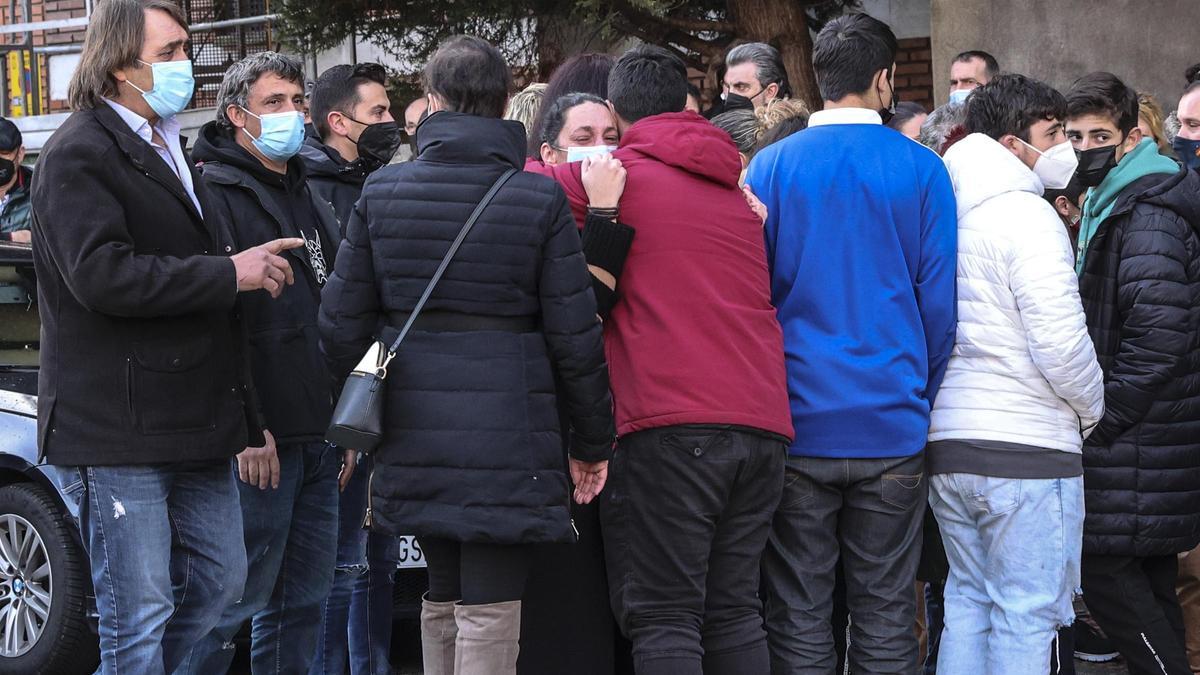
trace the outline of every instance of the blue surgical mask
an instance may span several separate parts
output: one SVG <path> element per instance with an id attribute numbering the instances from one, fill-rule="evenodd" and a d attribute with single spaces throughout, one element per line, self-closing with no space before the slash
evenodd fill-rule
<path id="1" fill-rule="evenodd" d="M 153 83 L 151 90 L 147 91 L 141 89 L 127 79 L 129 85 L 141 93 L 144 100 L 160 118 L 169 118 L 184 110 L 191 100 L 195 86 L 191 60 L 157 62 L 152 64 L 139 60 L 138 62 L 150 67 L 152 71 Z"/>
<path id="2" fill-rule="evenodd" d="M 960 89 L 949 92 L 949 103 L 955 105 L 962 104 L 967 98 L 973 90 L 969 89 Z"/>
<path id="3" fill-rule="evenodd" d="M 1200 169 L 1200 140 L 1194 140 L 1176 136 L 1172 144 L 1173 148 L 1182 164 L 1190 169 Z"/>
<path id="4" fill-rule="evenodd" d="M 618 149 L 618 146 L 612 146 L 603 145 L 599 146 L 575 146 L 566 148 L 567 158 L 567 162 L 574 162 L 581 161 L 587 157 L 611 153 Z"/>
<path id="5" fill-rule="evenodd" d="M 284 162 L 291 158 L 299 151 L 304 139 L 304 117 L 302 112 L 294 111 L 257 115 L 242 107 L 246 113 L 260 120 L 261 132 L 257 139 L 243 127 L 243 131 L 253 139 L 253 144 L 264 156 L 273 161 Z"/>

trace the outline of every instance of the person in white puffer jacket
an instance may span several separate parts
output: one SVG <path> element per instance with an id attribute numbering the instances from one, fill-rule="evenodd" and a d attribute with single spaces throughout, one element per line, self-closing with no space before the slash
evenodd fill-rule
<path id="1" fill-rule="evenodd" d="M 1104 390 L 1101 370 L 1086 328 L 1068 236 L 1055 210 L 1041 198 L 1044 188 L 1064 188 L 1075 171 L 1076 159 L 1063 127 L 1068 104 L 1052 87 L 1019 75 L 1005 75 L 974 91 L 967 103 L 966 136 L 944 155 L 958 202 L 957 336 L 945 379 L 932 411 L 926 463 L 931 476 L 930 502 L 939 525 L 951 568 L 945 591 L 945 624 L 938 664 L 939 673 L 1023 674 L 1046 672 L 1058 628 L 1073 622 L 1072 596 L 1079 583 L 1083 518 L 1082 440 L 1102 417 Z"/>

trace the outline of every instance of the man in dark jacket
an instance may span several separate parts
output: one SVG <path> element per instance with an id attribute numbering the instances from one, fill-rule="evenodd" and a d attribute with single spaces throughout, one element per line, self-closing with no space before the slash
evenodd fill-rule
<path id="1" fill-rule="evenodd" d="M 385 87 L 386 73 L 381 65 L 370 63 L 355 65 L 337 65 L 322 73 L 313 88 L 311 103 L 312 118 L 319 137 L 307 139 L 299 152 L 307 170 L 309 186 L 318 196 L 332 205 L 343 232 L 367 176 L 390 161 L 402 142 L 401 131 L 390 111 L 390 104 Z"/>
<path id="2" fill-rule="evenodd" d="M 40 450 L 80 491 L 80 529 L 89 557 L 98 613 L 102 673 L 170 673 L 181 662 L 186 650 L 216 624 L 224 608 L 240 596 L 246 572 L 237 490 L 229 459 L 248 444 L 263 444 L 243 367 L 244 346 L 234 310 L 239 292 L 265 289 L 274 296 L 292 279 L 287 261 L 275 254 L 302 241 L 275 241 L 234 254 L 215 207 L 186 154 L 175 115 L 186 106 L 193 90 L 185 20 L 177 5 L 166 0 L 107 0 L 94 11 L 68 97 L 74 111 L 44 147 L 33 187 L 34 253 L 42 326 L 38 413 Z"/>
<path id="3" fill-rule="evenodd" d="M 601 511 L 612 601 L 622 631 L 631 639 L 638 673 L 765 673 L 770 669 L 758 594 L 759 562 L 783 486 L 783 462 L 793 431 L 787 403 L 782 334 L 771 306 L 761 219 L 752 212 L 738 186 L 741 162 L 730 137 L 695 113 L 684 111 L 687 90 L 684 64 L 662 48 L 643 46 L 624 54 L 609 75 L 608 95 L 623 136 L 615 156 L 628 173 L 620 203 L 620 220 L 637 230 L 618 284 L 622 291 L 604 328 L 620 437 Z M 589 203 L 578 162 L 545 168 L 564 188 L 581 225 Z"/>
<path id="4" fill-rule="evenodd" d="M 1140 134 L 1136 93 L 1110 73 L 1094 73 L 1078 80 L 1068 95 L 1068 133 L 1079 155 L 1078 180 L 1092 189 L 1083 207 L 1077 266 L 1088 325 L 1105 378 L 1105 414 L 1083 448 L 1086 514 L 1083 539 L 1082 580 L 1088 608 L 1135 673 L 1189 674 L 1181 613 L 1175 594 L 1178 553 L 1193 549 L 1200 540 L 1200 235 L 1200 176 L 1159 155 L 1153 141 Z"/>
<path id="5" fill-rule="evenodd" d="M 21 132 L 11 120 L 0 117 L 0 240 L 23 242 L 30 242 L 32 221 L 30 190 L 32 170 L 22 164 L 25 154 Z"/>
<path id="6" fill-rule="evenodd" d="M 297 269 L 296 284 L 285 290 L 279 303 L 247 300 L 243 317 L 249 332 L 252 372 L 265 425 L 265 445 L 245 448 L 237 457 L 244 538 L 249 568 L 242 600 L 227 607 L 218 627 L 196 645 L 181 671 L 201 674 L 225 672 L 233 655 L 232 639 L 246 619 L 254 618 L 252 659 L 255 672 L 307 673 L 318 634 L 320 606 L 331 585 L 336 551 L 338 455 L 323 439 L 331 417 L 334 392 L 319 349 L 316 321 L 320 295 L 339 237 L 331 207 L 309 190 L 302 160 L 297 156 L 303 136 L 302 65 L 294 58 L 264 51 L 231 66 L 218 93 L 217 120 L 204 125 L 194 155 L 201 164 L 203 182 L 213 194 L 213 208 L 229 222 L 235 247 L 240 249 L 282 236 L 299 237 L 307 245 L 289 256 Z"/>
<path id="7" fill-rule="evenodd" d="M 309 189 L 332 206 L 343 234 L 367 176 L 390 161 L 401 141 L 400 129 L 390 112 L 390 104 L 385 87 L 387 73 L 377 63 L 332 66 L 319 76 L 311 91 L 310 110 L 319 139 L 308 138 L 299 152 L 308 174 Z M 367 532 L 363 527 L 369 464 L 348 472 L 339 501 L 338 551 L 333 587 L 322 611 L 322 634 L 312 668 L 313 675 L 340 670 L 349 656 L 352 671 L 367 670 L 370 663 L 388 663 L 390 651 L 394 576 L 398 553 L 396 536 Z"/>

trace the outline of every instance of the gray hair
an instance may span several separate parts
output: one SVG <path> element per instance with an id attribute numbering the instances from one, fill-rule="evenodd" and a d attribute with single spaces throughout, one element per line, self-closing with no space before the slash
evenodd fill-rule
<path id="1" fill-rule="evenodd" d="M 965 125 L 967 106 L 963 103 L 948 103 L 935 109 L 928 115 L 919 132 L 917 141 L 936 152 L 940 154 L 946 141 L 955 129 Z"/>
<path id="2" fill-rule="evenodd" d="M 716 115 L 711 121 L 713 125 L 729 134 L 739 151 L 747 157 L 753 155 L 758 140 L 763 129 L 763 125 L 754 110 L 738 109 Z"/>
<path id="3" fill-rule="evenodd" d="M 103 98 L 114 98 L 118 96 L 118 81 L 112 76 L 113 71 L 132 67 L 140 57 L 145 39 L 145 13 L 153 9 L 165 12 L 186 31 L 188 27 L 185 16 L 179 6 L 169 0 L 107 0 L 98 4 L 89 20 L 79 63 L 71 78 L 68 89 L 68 102 L 73 110 L 92 109 L 101 105 Z"/>
<path id="4" fill-rule="evenodd" d="M 304 77 L 301 62 L 296 58 L 272 51 L 265 51 L 250 55 L 230 67 L 226 72 L 217 95 L 217 125 L 228 132 L 235 129 L 227 114 L 227 110 L 230 105 L 241 107 L 245 109 L 249 107 L 249 93 L 252 86 L 261 77 L 266 74 L 273 74 L 285 80 L 303 85 Z"/>
<path id="5" fill-rule="evenodd" d="M 731 50 L 726 56 L 726 67 L 731 68 L 746 63 L 753 63 L 756 67 L 756 77 L 761 86 L 765 88 L 773 83 L 779 84 L 780 91 L 779 97 L 790 95 L 786 71 L 779 51 L 767 43 L 755 42 L 740 45 Z"/>
<path id="6" fill-rule="evenodd" d="M 1168 144 L 1173 144 L 1181 128 L 1181 124 L 1178 118 L 1177 111 L 1173 111 L 1164 119 L 1163 126 L 1163 132 L 1165 139 Z"/>

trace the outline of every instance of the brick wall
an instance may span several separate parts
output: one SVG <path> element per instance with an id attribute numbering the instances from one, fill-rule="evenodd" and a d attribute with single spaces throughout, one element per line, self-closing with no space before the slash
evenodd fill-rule
<path id="1" fill-rule="evenodd" d="M 933 110 L 933 76 L 930 38 L 911 38 L 899 40 L 899 50 L 896 59 L 897 63 L 895 83 L 899 100 L 918 102 L 928 110 Z"/>

